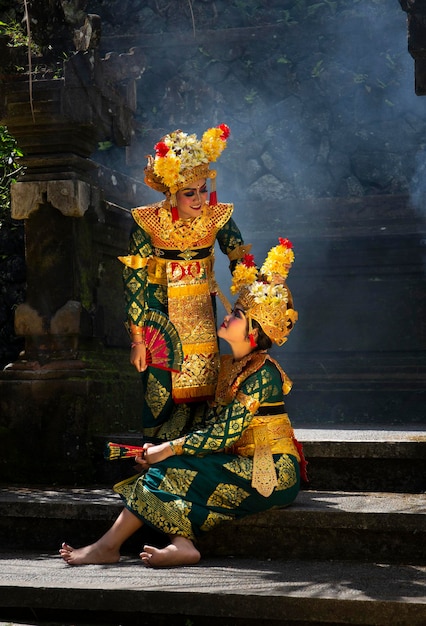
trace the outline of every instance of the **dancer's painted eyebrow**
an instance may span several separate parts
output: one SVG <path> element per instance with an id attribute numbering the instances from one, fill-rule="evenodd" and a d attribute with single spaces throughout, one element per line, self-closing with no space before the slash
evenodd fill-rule
<path id="1" fill-rule="evenodd" d="M 193 187 L 183 188 L 182 191 L 194 191 L 199 190 L 201 191 L 206 189 L 207 188 L 207 184 L 205 184 L 199 187 Z"/>

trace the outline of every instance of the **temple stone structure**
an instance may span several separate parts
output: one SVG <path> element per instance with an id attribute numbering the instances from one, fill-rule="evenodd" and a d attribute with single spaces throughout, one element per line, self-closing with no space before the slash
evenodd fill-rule
<path id="1" fill-rule="evenodd" d="M 2 121 L 17 140 L 24 153 L 25 175 L 12 186 L 12 218 L 24 221 L 27 274 L 26 302 L 17 306 L 15 313 L 15 330 L 25 341 L 25 348 L 19 359 L 0 373 L 1 455 L 1 480 L 43 482 L 49 477 L 63 483 L 97 480 L 92 463 L 91 445 L 96 432 L 138 429 L 141 403 L 138 394 L 137 374 L 128 362 L 129 342 L 124 327 L 124 307 L 120 263 L 116 257 L 126 251 L 131 218 L 129 210 L 140 196 L 140 184 L 94 163 L 90 157 L 102 139 L 121 145 L 130 144 L 135 103 L 135 81 L 144 71 L 143 55 L 132 49 L 127 55 L 110 55 L 101 59 L 95 50 L 74 54 L 64 65 L 63 76 L 44 80 L 12 80 L 5 85 L 5 99 L 2 105 Z"/>

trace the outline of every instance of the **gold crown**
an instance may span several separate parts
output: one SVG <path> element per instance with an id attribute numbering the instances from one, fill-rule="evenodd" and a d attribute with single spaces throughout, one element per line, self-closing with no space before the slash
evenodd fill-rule
<path id="1" fill-rule="evenodd" d="M 147 185 L 156 190 L 164 193 L 169 190 L 173 194 L 197 180 L 204 178 L 216 179 L 216 170 L 209 170 L 209 163 L 216 161 L 226 146 L 226 141 L 231 131 L 224 123 L 219 126 L 206 130 L 200 141 L 195 134 L 188 134 L 180 130 L 176 130 L 163 137 L 154 147 L 156 154 L 147 156 L 148 162 L 145 168 L 145 181 Z"/>
<path id="2" fill-rule="evenodd" d="M 212 179 L 216 177 L 216 170 L 209 170 L 209 163 L 199 165 L 187 170 L 183 170 L 179 175 L 179 182 L 169 186 L 155 172 L 153 165 L 154 160 L 149 154 L 148 159 L 148 164 L 145 169 L 145 177 L 144 179 L 146 184 L 157 191 L 164 193 L 168 191 L 172 193 L 189 186 L 194 182 L 203 178 L 210 178 Z"/>
<path id="3" fill-rule="evenodd" d="M 263 330 L 273 342 L 280 346 L 286 342 L 289 334 L 298 318 L 298 313 L 294 310 L 291 292 L 285 283 L 290 268 L 294 260 L 294 255 L 291 242 L 287 239 L 279 238 L 279 245 L 271 248 L 259 272 L 255 267 L 252 255 L 246 255 L 236 269 L 234 273 L 231 292 L 235 293 L 239 290 L 239 296 L 236 303 L 243 309 L 249 322 L 249 327 L 251 331 L 252 320 L 256 320 L 261 326 Z"/>

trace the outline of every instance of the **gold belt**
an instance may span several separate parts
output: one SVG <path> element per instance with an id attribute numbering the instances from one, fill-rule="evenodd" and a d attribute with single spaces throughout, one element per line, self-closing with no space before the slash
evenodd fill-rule
<path id="1" fill-rule="evenodd" d="M 268 416 L 254 417 L 250 425 L 236 443 L 226 451 L 236 454 L 253 457 L 252 485 L 261 495 L 268 497 L 278 483 L 272 454 L 290 454 L 296 457 L 299 462 L 300 457 L 294 441 L 294 433 L 287 414 Z"/>
<path id="2" fill-rule="evenodd" d="M 158 257 L 150 257 L 148 261 L 148 277 L 150 282 L 154 284 L 166 285 L 168 284 L 167 269 L 168 265 L 172 263 L 171 259 L 166 259 Z M 197 261 L 175 260 L 183 267 L 185 266 L 190 267 L 193 263 L 194 267 L 198 262 L 204 269 L 205 267 L 209 278 L 212 271 L 212 260 L 210 256 Z"/>

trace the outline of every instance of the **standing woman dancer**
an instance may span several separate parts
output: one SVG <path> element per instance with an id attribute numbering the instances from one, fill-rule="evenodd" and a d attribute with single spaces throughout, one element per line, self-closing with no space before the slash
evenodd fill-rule
<path id="1" fill-rule="evenodd" d="M 142 425 L 145 441 L 168 440 L 187 430 L 197 413 L 202 413 L 205 401 L 213 399 L 217 381 L 219 354 L 216 330 L 215 296 L 219 291 L 214 274 L 214 247 L 217 240 L 222 252 L 229 257 L 231 272 L 237 263 L 249 250 L 251 246 L 245 246 L 240 232 L 232 218 L 233 204 L 218 203 L 215 183 L 216 171 L 209 168 L 226 147 L 230 129 L 225 124 L 206 130 L 201 138 L 177 130 L 163 137 L 155 146 L 155 156 L 148 156 L 148 163 L 145 169 L 145 183 L 165 195 L 165 199 L 159 203 L 134 209 L 132 213 L 135 223 L 130 239 L 129 256 L 119 257 L 125 266 L 123 274 L 127 315 L 131 339 L 130 361 L 141 374 L 144 391 L 144 405 L 142 409 Z M 181 372 L 175 374 L 147 365 L 143 323 L 152 309 L 166 313 L 177 331 L 182 345 L 184 360 Z M 209 179 L 211 186 L 209 201 L 207 185 Z"/>
<path id="2" fill-rule="evenodd" d="M 306 464 L 301 446 L 297 441 L 284 406 L 284 396 L 291 389 L 291 383 L 279 364 L 267 354 L 273 342 L 282 346 L 296 321 L 297 313 L 293 308 L 291 293 L 284 282 L 294 257 L 289 240 L 280 240 L 280 244 L 271 250 L 257 277 L 257 270 L 247 257 L 234 274 L 234 290 L 241 291 L 232 312 L 226 316 L 217 334 L 231 346 L 232 355 L 223 355 L 216 395 L 216 404 L 203 428 L 178 439 L 156 445 L 146 444 L 136 460 L 141 466 L 142 473 L 113 487 L 122 497 L 125 507 L 112 527 L 95 543 L 79 549 L 63 544 L 60 553 L 64 561 L 70 565 L 113 563 L 119 561 L 121 544 L 145 523 L 169 536 L 170 543 L 162 548 L 145 545 L 139 557 L 146 566 L 163 567 L 196 564 L 200 558 L 200 552 L 194 543 L 199 536 L 225 521 L 235 520 L 254 513 L 288 505 L 293 502 L 299 492 L 300 476 L 306 479 Z"/>

